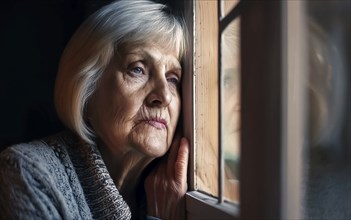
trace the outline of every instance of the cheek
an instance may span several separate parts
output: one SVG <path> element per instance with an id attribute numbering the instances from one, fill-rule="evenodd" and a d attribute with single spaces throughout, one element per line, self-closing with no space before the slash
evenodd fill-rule
<path id="1" fill-rule="evenodd" d="M 174 117 L 170 119 L 177 121 L 180 114 L 181 108 L 181 100 L 179 96 L 175 97 L 171 104 L 171 117 Z"/>
<path id="2" fill-rule="evenodd" d="M 125 97 L 120 93 L 114 96 L 112 101 L 109 106 L 106 106 L 106 109 L 100 109 L 105 114 L 103 122 L 104 130 L 104 135 L 106 135 L 110 143 L 110 144 L 118 142 L 123 143 L 125 142 L 125 138 L 133 127 L 133 119 L 137 113 L 140 108 L 140 101 L 138 101 L 138 97 L 130 97 L 132 96 Z"/>
<path id="3" fill-rule="evenodd" d="M 172 129 L 170 129 L 170 132 L 172 132 L 172 134 L 169 136 L 173 137 L 173 132 L 174 133 L 178 122 L 181 109 L 181 102 L 179 97 L 177 97 L 176 100 L 173 101 L 170 106 L 170 118 Z"/>
<path id="4" fill-rule="evenodd" d="M 138 97 L 128 96 L 127 98 L 125 97 L 120 97 L 115 100 L 117 100 L 114 104 L 114 118 L 109 121 L 106 122 L 108 123 L 112 123 L 115 128 L 116 131 L 124 131 L 125 133 L 129 132 L 134 124 L 133 123 L 134 119 L 138 113 L 141 107 L 142 102 L 140 101 Z"/>

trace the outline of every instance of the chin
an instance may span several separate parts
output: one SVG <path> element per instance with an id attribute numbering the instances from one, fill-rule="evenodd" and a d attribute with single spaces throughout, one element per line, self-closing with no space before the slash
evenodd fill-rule
<path id="1" fill-rule="evenodd" d="M 161 157 L 166 154 L 167 150 L 168 150 L 168 146 L 164 142 L 163 144 L 159 143 L 148 143 L 138 147 L 140 152 L 141 152 L 147 156 L 149 156 L 154 158 Z"/>
<path id="2" fill-rule="evenodd" d="M 166 154 L 167 150 L 168 149 L 162 149 L 150 147 L 146 148 L 145 150 L 145 147 L 142 151 L 144 155 L 145 153 L 145 155 L 150 157 L 155 158 L 161 157 Z"/>
<path id="3" fill-rule="evenodd" d="M 152 157 L 154 158 L 163 156 L 167 151 L 168 150 L 170 145 L 168 142 L 168 134 L 167 130 L 163 130 L 155 129 L 152 127 L 150 127 L 139 126 L 131 132 L 129 137 L 129 141 L 134 148 L 143 154 L 147 156 Z"/>

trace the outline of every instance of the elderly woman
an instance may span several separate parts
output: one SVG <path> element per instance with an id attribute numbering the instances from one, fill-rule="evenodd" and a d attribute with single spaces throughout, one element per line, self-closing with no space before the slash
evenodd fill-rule
<path id="1" fill-rule="evenodd" d="M 184 217 L 183 197 L 186 191 L 186 174 L 189 148 L 187 140 L 180 137 L 177 127 L 181 107 L 180 84 L 183 72 L 181 64 L 186 51 L 186 30 L 183 20 L 170 13 L 166 6 L 144 0 L 114 2 L 102 8 L 88 18 L 76 32 L 67 46 L 62 56 L 56 81 L 55 98 L 56 107 L 59 117 L 69 130 L 40 140 L 11 146 L 0 154 L 0 216 L 6 219 L 111 219 L 150 218 L 175 219 Z"/>

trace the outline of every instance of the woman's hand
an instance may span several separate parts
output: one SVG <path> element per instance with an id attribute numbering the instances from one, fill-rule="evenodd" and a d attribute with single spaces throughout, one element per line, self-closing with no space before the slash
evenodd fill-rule
<path id="1" fill-rule="evenodd" d="M 172 144 L 169 152 L 160 162 L 151 173 L 147 177 L 144 184 L 147 200 L 147 214 L 156 217 L 163 219 L 185 219 L 185 200 L 184 196 L 187 190 L 187 171 L 189 152 L 189 144 L 186 138 L 181 138 L 176 135 Z"/>

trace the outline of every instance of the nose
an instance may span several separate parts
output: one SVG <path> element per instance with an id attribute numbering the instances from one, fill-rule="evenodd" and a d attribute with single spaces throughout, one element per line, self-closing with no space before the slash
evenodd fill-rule
<path id="1" fill-rule="evenodd" d="M 151 107 L 165 107 L 169 105 L 172 100 L 172 94 L 171 92 L 167 81 L 166 78 L 155 78 L 152 83 L 152 87 L 151 90 L 148 95 L 146 100 L 148 105 Z"/>

